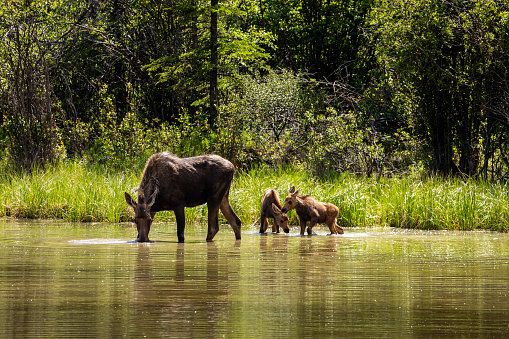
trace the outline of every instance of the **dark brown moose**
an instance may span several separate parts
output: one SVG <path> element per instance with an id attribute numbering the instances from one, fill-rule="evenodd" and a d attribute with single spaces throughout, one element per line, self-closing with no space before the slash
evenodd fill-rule
<path id="1" fill-rule="evenodd" d="M 264 194 L 261 201 L 261 214 L 260 218 L 261 222 L 260 229 L 260 233 L 265 233 L 268 227 L 268 218 L 273 218 L 272 233 L 280 233 L 280 228 L 282 228 L 285 233 L 289 233 L 288 220 L 289 222 L 288 216 L 284 213 L 281 212 L 282 205 L 281 205 L 278 193 L 272 189 L 267 189 Z"/>
<path id="2" fill-rule="evenodd" d="M 125 197 L 127 202 L 134 210 L 135 214 L 134 218 L 138 231 L 138 242 L 149 242 L 148 236 L 154 216 L 158 211 L 173 210 L 177 221 L 177 236 L 179 242 L 184 242 L 185 218 L 185 207 L 193 207 L 207 203 L 208 211 L 208 231 L 206 240 L 211 241 L 219 230 L 218 215 L 220 209 L 233 229 L 237 240 L 241 239 L 241 221 L 232 208 L 229 201 L 229 192 L 234 173 L 234 165 L 218 155 L 206 155 L 187 158 L 180 158 L 168 152 L 164 152 L 153 155 L 148 159 L 143 172 L 141 182 L 138 188 L 138 203 L 126 192 Z"/>
<path id="3" fill-rule="evenodd" d="M 319 202 L 310 195 L 299 195 L 294 186 L 292 186 L 285 200 L 283 208 L 281 209 L 284 214 L 290 210 L 295 209 L 299 219 L 301 229 L 300 233 L 303 237 L 307 222 L 311 222 L 307 228 L 308 235 L 312 235 L 312 228 L 318 223 L 323 223 L 329 227 L 331 234 L 344 234 L 344 230 L 336 223 L 337 217 L 339 211 L 338 207 L 330 203 Z"/>

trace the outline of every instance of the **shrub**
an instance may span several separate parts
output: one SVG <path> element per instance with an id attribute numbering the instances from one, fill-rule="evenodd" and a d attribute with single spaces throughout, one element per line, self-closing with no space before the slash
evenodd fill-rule
<path id="1" fill-rule="evenodd" d="M 318 115 L 314 120 L 314 127 L 311 131 L 309 138 L 309 143 L 308 152 L 306 152 L 306 161 L 308 168 L 317 175 L 321 176 L 327 175 L 331 172 L 343 172 L 348 171 L 352 173 L 369 174 L 376 171 L 381 157 L 381 149 L 374 143 L 369 144 L 365 142 L 371 138 L 369 130 L 359 128 L 354 115 L 352 114 L 338 114 L 334 108 L 328 108 L 326 114 Z"/>
<path id="2" fill-rule="evenodd" d="M 235 163 L 250 166 L 256 163 L 267 163 L 275 166 L 294 161 L 300 158 L 298 145 L 304 143 L 307 138 L 305 133 L 307 112 L 314 109 L 307 101 L 303 100 L 305 93 L 302 86 L 305 81 L 304 76 L 294 74 L 288 71 L 270 71 L 266 76 L 238 76 L 235 83 L 227 90 L 226 104 L 220 107 L 220 119 L 218 144 L 216 149 L 222 154 L 232 159 Z"/>

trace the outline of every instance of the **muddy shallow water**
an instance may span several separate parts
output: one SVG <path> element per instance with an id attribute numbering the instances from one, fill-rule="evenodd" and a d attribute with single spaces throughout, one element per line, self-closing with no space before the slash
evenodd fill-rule
<path id="1" fill-rule="evenodd" d="M 317 228 L 317 235 L 300 237 L 296 227 L 288 234 L 257 234 L 257 225 L 244 227 L 241 241 L 236 241 L 230 227 L 222 226 L 213 243 L 205 243 L 206 225 L 191 225 L 186 228 L 186 244 L 177 244 L 175 224 L 159 223 L 153 226 L 150 235 L 154 243 L 134 244 L 135 228 L 130 225 L 0 221 L 0 229 L 3 239 L 0 243 L 0 337 L 97 338 L 101 337 L 174 338 L 324 338 L 355 337 L 378 338 L 438 338 L 465 337 L 470 338 L 509 337 L 509 235 L 489 232 L 419 231 L 375 228 L 371 229 L 346 229 L 346 235 L 326 236 L 326 228 Z"/>

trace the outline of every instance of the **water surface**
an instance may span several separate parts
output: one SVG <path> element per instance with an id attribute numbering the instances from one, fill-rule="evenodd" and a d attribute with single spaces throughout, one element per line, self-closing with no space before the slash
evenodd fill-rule
<path id="1" fill-rule="evenodd" d="M 470 338 L 509 337 L 509 234 L 483 232 L 438 232 L 385 229 L 345 229 L 346 235 L 326 236 L 326 228 L 317 228 L 317 235 L 300 237 L 296 227 L 288 234 L 257 234 L 257 225 L 244 228 L 241 241 L 236 241 L 230 227 L 222 226 L 213 243 L 205 243 L 206 225 L 191 225 L 186 228 L 186 244 L 177 244 L 175 224 L 167 223 L 154 224 L 150 234 L 155 243 L 141 244 L 133 242 L 136 232 L 132 225 L 92 224 L 74 224 L 55 222 L 0 221 L 0 231 L 4 239 L 0 244 L 0 338 L 44 337 L 55 338 L 143 337 L 152 338 L 331 338 L 348 337 L 371 338 L 442 338 L 461 337 Z"/>

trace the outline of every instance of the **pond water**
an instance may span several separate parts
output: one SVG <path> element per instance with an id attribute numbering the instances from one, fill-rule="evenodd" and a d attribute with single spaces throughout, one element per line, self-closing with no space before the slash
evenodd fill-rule
<path id="1" fill-rule="evenodd" d="M 191 225 L 186 228 L 186 244 L 177 244 L 175 225 L 168 223 L 153 224 L 150 236 L 154 243 L 144 244 L 133 243 L 136 231 L 132 225 L 92 224 L 76 224 L 49 222 L 0 221 L 0 229 L 3 239 L 0 243 L 0 338 L 104 338 L 108 337 L 165 338 L 335 338 L 343 337 L 374 338 L 442 338 L 461 337 L 472 338 L 509 337 L 509 235 L 489 232 L 415 231 L 385 228 L 347 229 L 345 235 L 327 237 L 325 228 L 317 228 L 317 235 L 300 237 L 296 227 L 288 234 L 257 234 L 257 225 L 244 227 L 241 241 L 236 241 L 229 226 L 222 226 L 213 243 L 205 243 L 206 225 Z"/>

